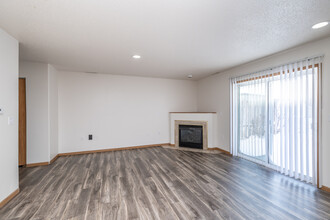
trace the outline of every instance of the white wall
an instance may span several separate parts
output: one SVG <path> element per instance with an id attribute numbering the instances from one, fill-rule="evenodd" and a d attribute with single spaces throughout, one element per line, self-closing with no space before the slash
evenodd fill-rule
<path id="1" fill-rule="evenodd" d="M 3 110 L 3 114 L 0 114 L 0 202 L 7 197 L 19 187 L 18 174 L 18 41 L 13 38 L 2 30 L 0 28 L 0 106 Z M 8 125 L 8 117 L 12 117 L 14 120 L 12 124 Z"/>
<path id="2" fill-rule="evenodd" d="M 20 61 L 20 77 L 26 78 L 27 112 L 27 164 L 43 162 L 48 162 L 58 154 L 58 98 L 57 75 L 57 70 L 52 65 L 41 63 L 24 61 Z"/>
<path id="3" fill-rule="evenodd" d="M 197 105 L 196 82 L 185 80 L 175 80 L 101 74 L 90 74 L 78 72 L 58 72 L 59 106 L 59 153 L 112 148 L 164 143 L 170 143 L 169 112 L 174 111 L 197 111 Z M 93 141 L 88 141 L 88 134 L 93 134 Z"/>
<path id="4" fill-rule="evenodd" d="M 19 72 L 20 70 L 20 77 L 26 78 L 26 96 L 27 124 L 27 163 L 29 164 L 33 163 L 46 162 L 50 160 L 49 151 L 49 124 L 48 119 L 49 115 L 48 108 L 48 66 L 47 64 L 31 62 L 24 62 L 24 61 L 20 63 Z"/>
<path id="5" fill-rule="evenodd" d="M 48 64 L 48 99 L 49 121 L 49 140 L 50 156 L 50 160 L 54 158 L 58 153 L 58 89 L 57 74 L 57 70 L 52 66 Z"/>
<path id="6" fill-rule="evenodd" d="M 315 42 L 309 43 L 299 47 L 253 62 L 249 63 L 209 77 L 202 80 L 198 81 L 198 111 L 214 111 L 218 113 L 218 143 L 220 148 L 229 151 L 230 145 L 230 92 L 229 88 L 230 84 L 229 79 L 232 77 L 246 74 L 274 66 L 311 56 L 324 54 L 322 86 L 322 100 L 323 104 L 322 109 L 322 146 L 320 156 L 321 154 L 321 183 L 326 186 L 330 187 L 330 160 L 328 159 L 330 156 L 330 88 L 330 38 L 326 38 Z"/>

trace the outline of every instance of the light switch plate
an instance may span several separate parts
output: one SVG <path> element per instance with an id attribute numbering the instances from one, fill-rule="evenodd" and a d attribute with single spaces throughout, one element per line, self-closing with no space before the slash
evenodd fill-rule
<path id="1" fill-rule="evenodd" d="M 8 119 L 8 125 L 10 125 L 14 124 L 14 117 L 13 116 L 9 116 Z"/>

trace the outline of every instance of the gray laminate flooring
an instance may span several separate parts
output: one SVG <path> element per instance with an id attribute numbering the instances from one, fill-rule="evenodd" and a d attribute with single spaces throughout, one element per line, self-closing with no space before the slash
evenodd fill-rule
<path id="1" fill-rule="evenodd" d="M 129 150 L 73 156 L 61 157 L 51 165 L 47 166 L 20 169 L 20 194 L 12 200 L 0 210 L 0 219 L 127 219 L 276 219 L 330 219 L 330 194 L 317 189 L 310 185 L 293 179 L 243 159 L 235 158 L 222 154 L 208 154 L 155 147 L 146 149 Z"/>

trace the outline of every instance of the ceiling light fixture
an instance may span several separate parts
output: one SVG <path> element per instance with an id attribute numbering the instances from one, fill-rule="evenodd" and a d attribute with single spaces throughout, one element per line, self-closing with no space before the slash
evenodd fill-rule
<path id="1" fill-rule="evenodd" d="M 135 59 L 140 59 L 142 57 L 139 55 L 133 55 L 132 57 Z"/>
<path id="2" fill-rule="evenodd" d="M 193 77 L 192 74 L 190 74 L 186 77 L 191 78 Z"/>
<path id="3" fill-rule="evenodd" d="M 330 23 L 327 21 L 323 22 L 321 22 L 316 24 L 311 27 L 314 29 L 318 29 L 326 26 Z"/>

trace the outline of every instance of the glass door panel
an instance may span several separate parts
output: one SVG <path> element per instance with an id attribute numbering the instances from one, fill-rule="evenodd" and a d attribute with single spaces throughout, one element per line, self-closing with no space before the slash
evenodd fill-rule
<path id="1" fill-rule="evenodd" d="M 239 88 L 239 105 L 238 110 L 239 122 L 238 131 L 239 135 L 238 148 L 238 152 L 242 155 L 250 157 L 266 162 L 268 161 L 267 144 L 267 134 L 266 130 L 267 114 L 267 91 L 266 82 L 263 82 L 259 79 L 258 82 L 254 81 L 241 84 Z"/>
<path id="2" fill-rule="evenodd" d="M 301 72 L 297 70 L 295 78 L 291 78 L 287 80 L 281 80 L 278 78 L 270 82 L 269 83 L 269 163 L 278 167 L 285 167 L 286 171 L 292 173 L 296 173 L 300 175 L 311 176 L 311 170 L 308 170 L 307 167 L 312 167 L 313 155 L 312 151 L 313 145 L 313 133 L 317 129 L 313 129 L 313 113 L 315 118 L 317 114 L 313 112 L 313 105 L 317 105 L 312 101 L 317 99 L 317 92 L 312 97 L 313 91 L 313 76 L 310 68 L 306 74 L 306 70 Z M 309 94 L 308 99 L 306 98 L 306 94 Z M 314 82 L 318 79 L 315 76 Z"/>
<path id="3" fill-rule="evenodd" d="M 285 108 L 285 99 L 282 107 L 281 99 L 283 95 L 281 89 L 285 89 L 286 88 L 281 88 L 281 84 L 279 80 L 275 80 L 277 81 L 273 81 L 269 82 L 269 163 L 278 166 L 280 166 L 281 160 L 281 129 L 282 127 L 282 132 L 286 132 L 283 130 L 284 126 L 281 122 L 281 107 Z"/>

